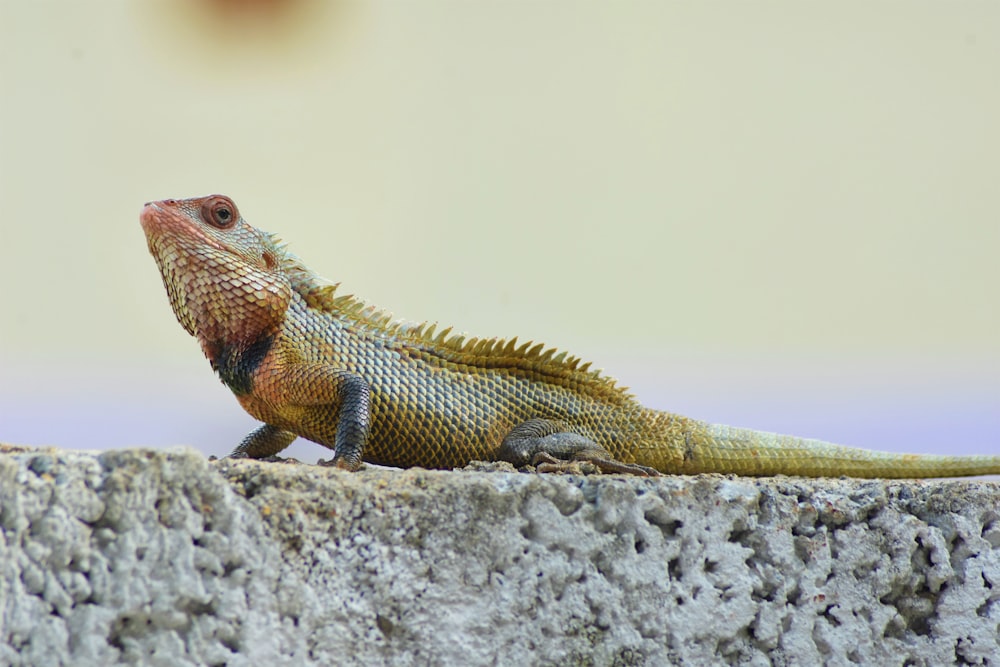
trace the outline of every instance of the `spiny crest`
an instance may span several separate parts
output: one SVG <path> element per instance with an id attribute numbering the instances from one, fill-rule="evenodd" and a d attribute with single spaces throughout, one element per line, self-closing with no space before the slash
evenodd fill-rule
<path id="1" fill-rule="evenodd" d="M 600 371 L 591 369 L 591 363 L 540 343 L 526 342 L 519 345 L 517 339 L 467 337 L 453 332 L 453 326 L 437 330 L 437 323 L 417 323 L 394 319 L 392 313 L 367 303 L 362 299 L 350 294 L 336 294 L 340 283 L 333 283 L 320 277 L 307 267 L 276 235 L 268 234 L 268 239 L 283 271 L 294 289 L 310 308 L 326 313 L 378 337 L 395 338 L 415 348 L 453 363 L 470 365 L 482 368 L 515 368 L 528 372 L 585 383 L 598 390 L 624 398 L 631 397 L 626 387 L 617 387 L 614 379 L 601 375 Z"/>
<path id="2" fill-rule="evenodd" d="M 460 334 L 452 334 L 452 328 L 448 327 L 436 332 L 436 323 L 423 323 L 414 325 L 397 324 L 393 333 L 411 347 L 449 362 L 482 369 L 517 370 L 530 377 L 544 378 L 557 384 L 575 384 L 578 390 L 604 396 L 609 399 L 624 401 L 632 399 L 627 388 L 617 386 L 614 379 L 605 376 L 596 370 L 591 370 L 591 363 L 543 344 L 529 341 L 519 344 L 516 336 L 512 339 L 467 337 Z"/>

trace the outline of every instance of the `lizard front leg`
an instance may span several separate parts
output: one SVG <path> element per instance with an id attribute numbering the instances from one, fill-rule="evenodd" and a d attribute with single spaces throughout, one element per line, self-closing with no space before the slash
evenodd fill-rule
<path id="1" fill-rule="evenodd" d="M 230 456 L 237 457 L 263 458 L 276 454 L 287 446 L 299 435 L 335 450 L 333 459 L 322 464 L 353 471 L 360 468 L 370 430 L 370 387 L 363 378 L 347 371 L 319 364 L 295 364 L 269 377 L 266 383 L 255 387 L 251 394 L 239 398 L 245 409 L 267 422 L 249 434 Z"/>
<path id="2" fill-rule="evenodd" d="M 298 435 L 294 433 L 269 424 L 264 424 L 249 433 L 233 451 L 228 458 L 246 458 L 261 459 L 276 455 L 294 441 Z"/>
<path id="3" fill-rule="evenodd" d="M 360 377 L 344 371 L 338 371 L 336 382 L 339 406 L 334 446 L 334 459 L 321 463 L 350 471 L 357 471 L 361 465 L 371 426 L 370 401 L 371 390 L 367 382 Z"/>
<path id="4" fill-rule="evenodd" d="M 615 460 L 606 449 L 587 437 L 574 432 L 563 421 L 535 418 L 524 422 L 513 428 L 504 439 L 497 453 L 497 459 L 509 462 L 518 467 L 531 464 L 544 471 L 559 471 L 567 468 L 567 461 L 584 461 L 592 463 L 604 472 L 633 474 L 643 476 L 660 476 L 659 472 L 649 467 L 633 464 L 628 464 Z"/>

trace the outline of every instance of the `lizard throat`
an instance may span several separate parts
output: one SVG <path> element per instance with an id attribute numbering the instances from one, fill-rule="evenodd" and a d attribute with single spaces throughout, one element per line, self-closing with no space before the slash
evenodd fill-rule
<path id="1" fill-rule="evenodd" d="M 293 292 L 287 281 L 239 262 L 225 255 L 171 252 L 166 260 L 160 253 L 155 253 L 172 307 L 178 320 L 188 332 L 199 340 L 205 354 L 215 366 L 221 355 L 250 350 L 262 340 L 274 336 L 280 328 Z"/>
<path id="2" fill-rule="evenodd" d="M 212 366 L 224 384 L 238 396 L 249 395 L 253 390 L 254 376 L 274 344 L 275 334 L 261 336 L 247 345 L 237 345 L 223 342 L 203 343 L 203 346 Z"/>

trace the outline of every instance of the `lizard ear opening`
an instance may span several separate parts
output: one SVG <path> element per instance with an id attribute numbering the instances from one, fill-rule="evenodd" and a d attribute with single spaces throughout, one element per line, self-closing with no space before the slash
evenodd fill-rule
<path id="1" fill-rule="evenodd" d="M 270 250 L 264 250 L 262 254 L 262 259 L 264 263 L 265 267 L 269 271 L 273 271 L 277 268 L 278 264 L 277 258 L 275 256 Z"/>
<path id="2" fill-rule="evenodd" d="M 201 216 L 203 221 L 219 229 L 228 229 L 234 227 L 239 217 L 235 204 L 227 197 L 218 195 L 206 199 L 201 208 Z"/>

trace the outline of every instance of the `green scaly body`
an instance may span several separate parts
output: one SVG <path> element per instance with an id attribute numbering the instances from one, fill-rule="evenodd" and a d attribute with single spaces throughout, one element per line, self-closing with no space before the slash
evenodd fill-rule
<path id="1" fill-rule="evenodd" d="M 494 339 L 466 339 L 425 325 L 404 325 L 353 297 L 337 295 L 335 286 L 318 278 L 271 236 L 245 223 L 231 199 L 217 196 L 147 203 L 140 218 L 178 320 L 199 342 L 217 372 L 249 413 L 265 424 L 246 437 L 233 454 L 261 458 L 278 453 L 299 435 L 334 449 L 334 465 L 355 470 L 364 461 L 406 467 L 453 468 L 475 460 L 508 460 L 520 466 L 542 455 L 595 461 L 601 468 L 641 474 L 714 472 L 759 475 L 887 477 L 935 477 L 1000 473 L 1000 458 L 902 455 L 835 446 L 823 442 L 709 424 L 642 406 L 628 392 L 577 359 L 541 346 Z"/>

